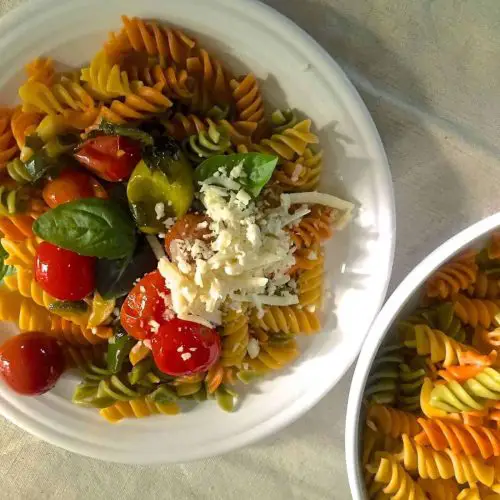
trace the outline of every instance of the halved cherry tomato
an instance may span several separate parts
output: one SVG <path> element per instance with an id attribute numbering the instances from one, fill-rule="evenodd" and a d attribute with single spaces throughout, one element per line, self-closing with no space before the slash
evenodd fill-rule
<path id="1" fill-rule="evenodd" d="M 211 239 L 207 236 L 211 234 L 211 232 L 208 226 L 210 219 L 204 215 L 191 213 L 185 215 L 177 220 L 167 233 L 165 237 L 165 249 L 170 258 L 172 258 L 172 250 L 171 245 L 174 240 L 180 240 L 192 242 L 197 239 L 209 243 Z"/>
<path id="2" fill-rule="evenodd" d="M 121 324 L 128 334 L 137 339 L 143 339 L 149 337 L 154 329 L 150 322 L 161 324 L 165 321 L 164 314 L 167 308 L 165 301 L 166 296 L 171 292 L 166 288 L 165 280 L 157 269 L 142 278 L 129 293 L 121 309 Z"/>
<path id="3" fill-rule="evenodd" d="M 152 337 L 152 351 L 155 363 L 161 371 L 173 376 L 189 375 L 208 370 L 219 358 L 221 350 L 221 342 L 220 337 L 215 329 L 208 328 L 196 323 L 175 318 L 164 323 Z"/>
<path id="4" fill-rule="evenodd" d="M 125 180 L 130 177 L 130 174 L 141 158 L 141 149 L 139 143 L 131 139 L 120 136 L 100 136 L 88 140 L 81 146 L 74 156 L 80 163 L 93 171 L 96 175 L 105 180 L 113 182 L 117 182 Z"/>
<path id="5" fill-rule="evenodd" d="M 19 393 L 27 395 L 39 395 L 49 390 L 53 387 L 64 370 L 65 365 L 63 352 L 56 339 L 39 332 L 26 332 L 9 339 L 0 346 L 0 375 L 13 390 Z"/>
<path id="6" fill-rule="evenodd" d="M 75 301 L 83 299 L 95 289 L 95 257 L 80 256 L 76 253 L 59 247 L 43 241 L 37 248 L 37 252 L 35 258 L 35 279 L 46 292 L 57 299 Z"/>
<path id="7" fill-rule="evenodd" d="M 48 206 L 52 208 L 64 203 L 84 198 L 107 198 L 107 193 L 100 183 L 85 171 L 81 171 L 70 169 L 66 169 L 58 177 L 48 182 L 43 189 L 43 197 Z"/>

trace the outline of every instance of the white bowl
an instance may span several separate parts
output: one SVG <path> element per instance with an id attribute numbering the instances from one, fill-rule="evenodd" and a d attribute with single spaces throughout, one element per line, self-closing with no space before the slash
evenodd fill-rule
<path id="1" fill-rule="evenodd" d="M 70 396 L 76 380 L 65 377 L 51 393 L 37 398 L 20 397 L 0 385 L 0 411 L 13 422 L 43 439 L 72 451 L 107 460 L 136 463 L 179 462 L 218 454 L 240 447 L 272 433 L 293 421 L 319 401 L 338 381 L 354 360 L 360 349 L 367 331 L 384 298 L 392 264 L 394 241 L 394 209 L 390 174 L 381 142 L 367 110 L 353 87 L 337 64 L 307 35 L 288 20 L 262 4 L 247 0 L 143 0 L 139 1 L 117 0 L 43 0 L 28 4 L 0 20 L 0 87 L 3 104 L 13 103 L 21 79 L 23 65 L 36 56 L 48 55 L 68 66 L 78 66 L 88 61 L 99 48 L 110 30 L 120 29 L 120 14 L 161 19 L 183 27 L 198 37 L 205 46 L 215 51 L 238 72 L 251 68 L 263 82 L 263 90 L 267 101 L 278 107 L 289 105 L 309 115 L 318 129 L 326 159 L 323 189 L 354 201 L 361 207 L 350 227 L 337 235 L 328 247 L 327 278 L 334 292 L 335 307 L 331 300 L 323 332 L 303 344 L 303 356 L 287 371 L 249 388 L 235 414 L 222 413 L 213 402 L 199 405 L 196 409 L 180 416 L 126 421 L 114 426 L 103 421 L 96 411 L 78 408 L 70 403 Z"/>
<path id="2" fill-rule="evenodd" d="M 394 323 L 417 306 L 421 289 L 426 280 L 436 269 L 466 248 L 479 248 L 483 247 L 490 232 L 500 226 L 500 212 L 472 225 L 444 243 L 414 268 L 393 293 L 382 309 L 371 327 L 358 359 L 350 390 L 347 410 L 345 440 L 348 476 L 351 489 L 354 500 L 365 498 L 363 477 L 360 462 L 360 441 L 364 417 L 362 413 L 362 407 L 363 395 L 370 370 L 379 348 L 389 334 L 389 330 Z"/>

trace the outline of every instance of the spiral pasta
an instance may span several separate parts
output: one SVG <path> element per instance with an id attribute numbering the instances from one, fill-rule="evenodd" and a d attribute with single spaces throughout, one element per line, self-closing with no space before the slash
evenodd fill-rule
<path id="1" fill-rule="evenodd" d="M 121 96 L 125 96 L 131 92 L 130 84 L 127 72 L 122 70 L 118 64 L 112 64 L 106 54 L 101 51 L 91 61 L 90 66 L 81 70 L 81 80 L 86 83 L 86 90 L 95 98 L 101 100 L 105 100 Z"/>
<path id="2" fill-rule="evenodd" d="M 440 331 L 432 329 L 425 325 L 415 325 L 414 329 L 415 339 L 411 341 L 406 341 L 405 345 L 409 347 L 416 347 L 418 355 L 429 355 L 432 363 L 442 362 L 444 367 L 456 364 L 458 364 L 458 354 L 463 351 L 469 350 L 470 348 L 457 342 Z"/>
<path id="3" fill-rule="evenodd" d="M 221 329 L 222 345 L 221 362 L 223 366 L 240 366 L 246 354 L 249 340 L 249 335 L 248 316 L 246 310 L 238 311 L 228 307 L 223 317 L 222 330 Z"/>
<path id="4" fill-rule="evenodd" d="M 466 290 L 469 286 L 475 282 L 477 274 L 477 266 L 475 259 L 477 252 L 474 250 L 469 250 L 451 260 L 451 261 L 440 268 L 426 283 L 426 292 L 429 297 L 438 297 L 442 299 L 447 299 L 450 295 L 458 293 L 461 290 Z"/>
<path id="5" fill-rule="evenodd" d="M 295 160 L 299 157 L 305 154 L 307 147 L 312 144 L 317 144 L 319 141 L 317 136 L 310 131 L 311 125 L 311 120 L 307 119 L 300 122 L 293 127 L 286 130 L 279 134 L 274 134 L 268 139 L 262 139 L 259 144 L 254 145 L 255 149 L 260 152 L 277 155 L 281 162 Z"/>
<path id="6" fill-rule="evenodd" d="M 0 185 L 0 216 L 10 216 L 24 211 L 27 206 L 28 200 L 28 192 L 21 188 L 11 188 L 6 185 Z"/>
<path id="7" fill-rule="evenodd" d="M 252 315 L 252 325 L 253 325 L 267 332 L 281 332 L 304 335 L 310 335 L 319 331 L 321 326 L 317 312 L 311 312 L 306 309 L 301 309 L 297 306 L 270 306 L 265 308 L 262 317 L 257 314 Z"/>
<path id="8" fill-rule="evenodd" d="M 332 236 L 333 232 L 332 225 L 332 208 L 314 204 L 310 209 L 310 213 L 305 216 L 296 224 L 289 229 L 289 233 L 296 248 L 309 248 L 314 245 L 318 245 Z"/>
<path id="9" fill-rule="evenodd" d="M 500 302 L 491 300 L 481 299 L 471 299 L 462 294 L 458 294 L 454 303 L 455 311 L 456 316 L 465 324 L 475 327 L 479 324 L 485 328 L 489 328 L 493 324 L 499 325 L 498 324 L 496 317 L 500 311 Z"/>
<path id="10" fill-rule="evenodd" d="M 248 358 L 245 360 L 251 370 L 259 374 L 264 374 L 270 371 L 281 369 L 295 360 L 299 354 L 298 346 L 294 339 L 289 341 L 281 343 L 280 345 L 262 344 L 260 346 L 259 354 L 254 358 Z"/>
<path id="11" fill-rule="evenodd" d="M 109 369 L 101 367 L 104 363 L 105 353 L 101 345 L 93 346 L 86 348 L 76 348 L 71 345 L 63 345 L 63 351 L 65 358 L 67 368 L 75 368 L 79 370 L 85 380 L 100 380 L 108 377 L 112 375 L 112 373 Z"/>
<path id="12" fill-rule="evenodd" d="M 0 169 L 4 168 L 8 161 L 12 159 L 17 154 L 19 150 L 13 134 L 11 130 L 11 120 L 13 112 L 11 109 L 5 108 L 0 108 Z"/>
<path id="13" fill-rule="evenodd" d="M 414 438 L 416 443 L 423 446 L 430 446 L 435 450 L 442 451 L 449 447 L 454 453 L 458 454 L 463 453 L 470 456 L 475 455 L 480 455 L 485 459 L 494 456 L 500 456 L 500 431 L 482 426 L 473 427 L 457 422 L 444 421 L 439 419 L 429 419 L 419 418 L 418 422 L 423 430 Z"/>
<path id="14" fill-rule="evenodd" d="M 300 306 L 310 312 L 320 311 L 322 304 L 323 290 L 324 257 L 320 249 L 315 253 L 316 259 L 312 260 L 313 267 L 310 268 L 299 273 L 297 280 L 299 302 Z"/>
<path id="15" fill-rule="evenodd" d="M 315 189 L 318 185 L 322 169 L 322 152 L 313 152 L 308 146 L 303 155 L 294 161 L 287 161 L 277 166 L 273 175 L 273 179 L 286 191 L 310 191 Z"/>
<path id="16" fill-rule="evenodd" d="M 385 435 L 388 435 L 394 438 L 400 437 L 403 433 L 412 437 L 421 432 L 421 427 L 417 419 L 413 414 L 382 405 L 378 404 L 371 404 L 368 408 L 366 416 L 366 420 L 368 425 Z"/>
<path id="17" fill-rule="evenodd" d="M 250 73 L 240 80 L 233 79 L 230 83 L 232 91 L 232 96 L 235 102 L 239 120 L 260 123 L 264 118 L 264 105 L 259 86 L 254 74 Z"/>
<path id="18" fill-rule="evenodd" d="M 178 66 L 184 68 L 187 60 L 195 46 L 195 41 L 179 30 L 162 26 L 155 22 L 148 22 L 136 17 L 130 18 L 126 16 L 122 16 L 123 28 L 118 34 L 112 33 L 104 48 L 105 53 L 114 59 L 130 52 L 144 52 L 151 56 L 157 56 L 159 64 L 164 67 L 171 63 L 175 63 Z"/>
<path id="19" fill-rule="evenodd" d="M 61 81 L 49 87 L 45 84 L 40 82 L 27 82 L 19 88 L 19 95 L 23 103 L 23 110 L 27 112 L 35 112 L 45 114 L 64 114 L 71 110 L 76 111 L 86 111 L 95 107 L 95 101 L 80 83 L 71 80 L 67 78 L 63 77 Z"/>
<path id="20" fill-rule="evenodd" d="M 54 61 L 50 58 L 40 57 L 35 59 L 29 63 L 25 67 L 25 71 L 29 81 L 34 81 L 43 83 L 47 85 L 51 85 L 54 80 L 55 74 Z"/>
<path id="21" fill-rule="evenodd" d="M 34 259 L 39 242 L 37 238 L 33 237 L 20 241 L 15 241 L 5 238 L 0 239 L 3 247 L 9 255 L 5 261 L 6 264 L 16 267 L 24 267 L 31 270 L 33 267 Z"/>
<path id="22" fill-rule="evenodd" d="M 388 345 L 381 348 L 372 366 L 365 391 L 365 395 L 369 401 L 381 404 L 391 404 L 395 403 L 398 391 L 399 381 L 399 367 L 403 360 L 402 354 L 399 346 Z"/>
<path id="23" fill-rule="evenodd" d="M 442 451 L 436 451 L 431 448 L 427 448 L 416 444 L 414 440 L 407 435 L 403 435 L 403 449 L 399 456 L 405 467 L 408 471 L 415 471 L 421 478 L 428 479 L 446 479 L 455 478 L 459 484 L 480 482 L 488 486 L 493 484 L 495 476 L 495 467 L 482 461 L 474 456 L 460 455 L 455 453 L 449 449 Z"/>
<path id="24" fill-rule="evenodd" d="M 214 155 L 223 154 L 230 149 L 231 144 L 226 130 L 218 127 L 208 118 L 209 125 L 207 130 L 200 131 L 199 133 L 192 135 L 183 142 L 183 149 L 188 157 L 195 165 Z"/>
<path id="25" fill-rule="evenodd" d="M 445 480 L 443 479 L 426 479 L 418 478 L 417 483 L 428 497 L 431 500 L 457 500 L 457 496 L 459 493 L 458 484 L 452 479 Z"/>
<path id="26" fill-rule="evenodd" d="M 108 407 L 100 410 L 100 415 L 110 423 L 115 423 L 125 418 L 142 418 L 160 414 L 167 415 L 175 415 L 179 413 L 180 409 L 176 403 L 162 403 L 154 402 L 148 396 L 129 401 L 119 401 Z"/>
<path id="27" fill-rule="evenodd" d="M 485 272 L 479 271 L 476 277 L 476 281 L 468 287 L 467 292 L 472 298 L 483 299 L 496 299 L 500 298 L 500 284 L 498 279 L 490 278 Z"/>
<path id="28" fill-rule="evenodd" d="M 25 148 L 26 137 L 35 134 L 38 126 L 42 120 L 42 115 L 35 112 L 25 112 L 19 107 L 13 114 L 11 122 L 11 127 L 12 133 L 21 152 L 21 160 L 26 160 L 30 155 L 22 149 Z"/>
<path id="29" fill-rule="evenodd" d="M 389 498 L 396 499 L 406 499 L 425 500 L 426 496 L 421 488 L 394 458 L 386 453 L 380 456 L 375 464 L 370 466 L 370 470 L 375 474 L 374 478 L 374 482 L 368 493 L 369 498 L 379 498 L 376 493 L 381 489 Z"/>
<path id="30" fill-rule="evenodd" d="M 404 363 L 399 366 L 399 389 L 400 391 L 398 401 L 398 406 L 402 409 L 408 411 L 415 411 L 419 409 L 420 405 L 420 394 L 426 373 L 425 369 L 421 367 L 413 368 Z"/>
<path id="31" fill-rule="evenodd" d="M 21 241 L 34 236 L 32 229 L 33 221 L 37 218 L 32 215 L 16 215 L 5 217 L 0 216 L 0 232 L 8 239 L 14 241 Z"/>

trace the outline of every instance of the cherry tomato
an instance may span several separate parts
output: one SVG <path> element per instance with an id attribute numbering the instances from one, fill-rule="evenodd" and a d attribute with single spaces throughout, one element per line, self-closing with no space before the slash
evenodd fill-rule
<path id="1" fill-rule="evenodd" d="M 65 365 L 63 352 L 56 339 L 39 332 L 26 332 L 9 339 L 0 346 L 0 375 L 13 390 L 21 394 L 30 395 L 39 395 L 49 390 L 53 387 L 64 370 Z"/>
<path id="2" fill-rule="evenodd" d="M 46 292 L 57 299 L 75 301 L 83 299 L 95 289 L 95 257 L 82 256 L 78 254 L 51 244 L 47 242 L 42 242 L 37 248 L 37 252 L 35 258 L 35 279 Z"/>
<path id="3" fill-rule="evenodd" d="M 84 198 L 89 198 L 93 197 L 100 198 L 107 198 L 107 193 L 99 182 L 90 175 L 84 171 L 80 171 L 71 169 L 66 169 L 58 177 L 48 182 L 43 189 L 43 198 L 50 208 L 54 208 L 59 205 L 72 201 Z"/>
<path id="4" fill-rule="evenodd" d="M 180 240 L 193 242 L 196 239 L 209 243 L 211 239 L 207 236 L 212 233 L 208 227 L 209 222 L 209 218 L 204 215 L 191 213 L 185 215 L 176 221 L 165 236 L 165 249 L 170 258 L 172 258 L 172 242 L 175 240 Z"/>
<path id="5" fill-rule="evenodd" d="M 221 349 L 220 337 L 215 330 L 196 323 L 175 318 L 164 323 L 152 337 L 152 352 L 157 367 L 164 373 L 175 376 L 189 375 L 208 370 L 210 366 L 216 362 L 220 355 Z"/>
<path id="6" fill-rule="evenodd" d="M 80 163 L 90 169 L 98 176 L 105 180 L 113 182 L 123 181 L 130 177 L 130 174 L 141 158 L 141 149 L 139 144 L 135 141 L 125 137 L 119 136 L 100 136 L 88 140 L 81 146 L 74 156 Z"/>
<path id="7" fill-rule="evenodd" d="M 167 308 L 165 301 L 165 297 L 171 293 L 166 287 L 165 280 L 161 275 L 159 271 L 155 270 L 142 278 L 129 293 L 121 309 L 121 323 L 128 334 L 137 339 L 143 339 L 149 336 L 152 332 L 154 328 L 150 323 L 151 321 L 161 324 L 165 321 L 164 314 Z"/>

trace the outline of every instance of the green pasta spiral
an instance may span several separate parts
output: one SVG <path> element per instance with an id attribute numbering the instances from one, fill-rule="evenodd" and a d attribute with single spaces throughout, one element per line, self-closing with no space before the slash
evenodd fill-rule
<path id="1" fill-rule="evenodd" d="M 280 133 L 289 128 L 293 127 L 298 123 L 298 119 L 296 115 L 295 111 L 290 109 L 282 110 L 277 109 L 272 113 L 271 117 L 271 121 L 273 133 Z"/>
<path id="2" fill-rule="evenodd" d="M 207 130 L 203 130 L 196 134 L 194 134 L 187 138 L 183 143 L 183 149 L 190 160 L 195 164 L 197 164 L 212 156 L 223 154 L 229 150 L 231 145 L 229 137 L 225 130 L 216 126 L 211 122 Z"/>
<path id="3" fill-rule="evenodd" d="M 227 119 L 231 113 L 231 108 L 229 104 L 225 104 L 220 106 L 219 105 L 215 105 L 211 108 L 209 109 L 207 113 L 207 117 L 217 121 Z"/>
<path id="4" fill-rule="evenodd" d="M 0 186 L 0 215 L 3 216 L 13 215 L 20 212 L 24 211 L 26 207 L 27 202 L 27 198 L 26 194 L 23 189 L 19 188 L 15 189 L 8 188 L 7 186 Z"/>
<path id="5" fill-rule="evenodd" d="M 33 179 L 31 175 L 28 171 L 25 164 L 18 157 L 7 164 L 7 172 L 11 178 L 20 184 L 26 184 L 32 182 Z"/>
<path id="6" fill-rule="evenodd" d="M 420 393 L 426 374 L 426 370 L 422 367 L 414 367 L 407 364 L 401 364 L 399 368 L 399 388 L 398 407 L 406 411 L 417 411 L 420 407 Z M 417 362 L 421 360 L 421 358 L 417 358 Z"/>
<path id="7" fill-rule="evenodd" d="M 374 362 L 368 379 L 367 388 L 365 394 L 369 401 L 380 404 L 393 404 L 397 401 L 398 383 L 400 374 L 399 367 L 403 362 L 403 357 L 399 346 L 384 346 L 381 350 Z"/>

